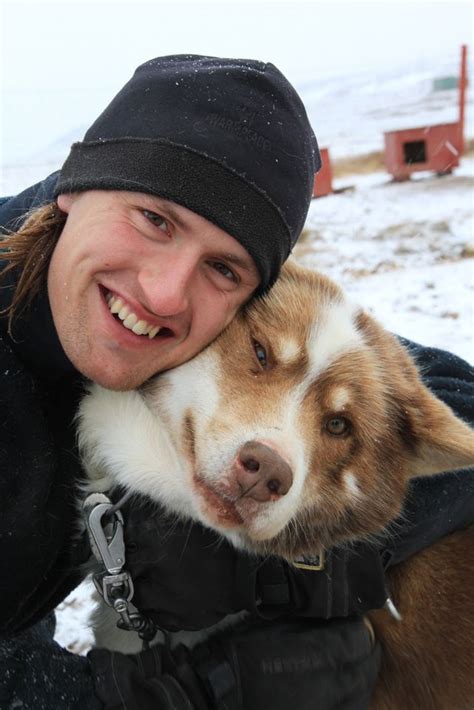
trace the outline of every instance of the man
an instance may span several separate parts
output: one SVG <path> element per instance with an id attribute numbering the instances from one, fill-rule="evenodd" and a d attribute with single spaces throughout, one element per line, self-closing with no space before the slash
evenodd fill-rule
<path id="1" fill-rule="evenodd" d="M 316 141 L 298 95 L 271 63 L 189 56 L 158 58 L 142 65 L 70 154 L 60 173 L 3 204 L 0 219 L 7 232 L 2 297 L 4 317 L 1 323 L 2 421 L 1 440 L 2 472 L 1 579 L 0 708 L 156 708 L 274 708 L 365 708 L 378 670 L 379 653 L 359 616 L 367 609 L 382 605 L 386 598 L 379 550 L 358 550 L 353 567 L 335 553 L 330 574 L 293 578 L 288 569 L 240 556 L 229 545 L 214 546 L 215 537 L 199 526 L 170 528 L 162 517 L 135 503 L 125 507 L 128 564 L 136 585 L 135 601 L 165 628 L 203 628 L 233 611 L 252 610 L 251 622 L 187 653 L 170 654 L 161 646 L 132 657 L 95 649 L 86 660 L 69 654 L 52 641 L 51 611 L 77 583 L 83 551 L 76 533 L 76 500 L 80 469 L 74 450 L 73 418 L 83 376 L 110 388 L 129 389 L 193 356 L 221 331 L 244 302 L 270 288 L 302 229 L 311 197 L 313 178 L 320 164 Z"/>

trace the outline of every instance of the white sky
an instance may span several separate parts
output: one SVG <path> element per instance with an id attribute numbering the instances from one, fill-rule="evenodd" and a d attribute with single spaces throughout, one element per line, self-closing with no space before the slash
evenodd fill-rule
<path id="1" fill-rule="evenodd" d="M 253 0 L 217 0 L 201 2 L 154 0 L 58 0 L 51 2 L 16 0 L 1 0 L 2 112 L 0 126 L 0 163 L 9 164 L 20 163 L 67 134 L 91 123 L 141 62 L 156 56 L 177 53 L 192 53 L 255 58 L 275 63 L 296 86 L 307 80 L 367 67 L 376 67 L 428 60 L 444 49 L 457 53 L 461 44 L 466 42 L 473 49 L 473 3 L 466 0 L 421 0 L 357 2 L 306 0 L 277 1 Z"/>

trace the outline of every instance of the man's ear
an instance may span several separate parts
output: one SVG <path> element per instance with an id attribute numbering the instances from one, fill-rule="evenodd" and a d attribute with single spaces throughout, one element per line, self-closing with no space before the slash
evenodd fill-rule
<path id="1" fill-rule="evenodd" d="M 474 430 L 454 415 L 451 409 L 432 394 L 420 381 L 417 387 L 401 405 L 403 414 L 404 423 L 402 435 L 408 446 L 409 474 L 414 477 L 461 469 L 474 466 Z"/>
<path id="2" fill-rule="evenodd" d="M 61 211 L 67 214 L 69 213 L 72 204 L 74 199 L 74 193 L 67 193 L 58 195 L 57 200 L 57 204 Z"/>

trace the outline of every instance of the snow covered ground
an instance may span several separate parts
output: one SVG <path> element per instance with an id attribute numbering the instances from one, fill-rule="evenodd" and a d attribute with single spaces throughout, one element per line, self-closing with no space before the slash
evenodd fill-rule
<path id="1" fill-rule="evenodd" d="M 294 252 L 299 261 L 306 266 L 326 272 L 338 281 L 353 299 L 368 309 L 390 330 L 424 344 L 449 349 L 472 363 L 474 356 L 474 159 L 464 159 L 459 169 L 451 175 L 440 178 L 427 173 L 421 173 L 406 183 L 391 183 L 385 173 L 348 177 L 335 182 L 336 186 L 355 186 L 352 190 L 313 201 L 303 237 Z"/>
<path id="2" fill-rule="evenodd" d="M 448 349 L 472 362 L 474 358 L 473 316 L 474 310 L 474 158 L 464 158 L 460 167 L 452 175 L 441 178 L 428 174 L 420 174 L 405 183 L 391 183 L 386 173 L 348 176 L 335 182 L 335 187 L 354 186 L 351 190 L 312 201 L 304 234 L 294 252 L 296 258 L 305 265 L 326 272 L 342 284 L 353 299 L 372 311 L 384 325 L 392 331 L 422 343 Z M 333 158 L 382 149 L 382 130 L 456 120 L 456 92 L 431 93 L 432 77 L 457 72 L 457 56 L 436 65 L 383 75 L 365 73 L 342 79 L 310 83 L 300 88 L 315 127 L 319 126 L 320 145 L 329 145 Z M 91 610 L 90 589 L 83 585 L 59 607 L 57 638 L 61 643 L 78 652 L 85 652 L 92 639 L 86 621 Z M 0 182 L 0 194 L 12 194 L 39 180 L 59 166 L 67 153 L 65 141 L 59 141 L 52 150 L 36 157 L 26 165 L 3 166 Z M 472 137 L 472 88 L 468 97 L 467 136 Z M 67 137 L 67 144 L 81 136 L 79 128 L 76 135 Z"/>

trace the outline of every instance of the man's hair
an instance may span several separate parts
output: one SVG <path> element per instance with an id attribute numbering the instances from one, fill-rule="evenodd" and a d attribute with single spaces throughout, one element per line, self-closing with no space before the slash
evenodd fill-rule
<path id="1" fill-rule="evenodd" d="M 0 273 L 0 286 L 7 274 L 13 270 L 17 271 L 18 276 L 11 301 L 0 313 L 8 318 L 8 330 L 11 334 L 13 321 L 23 310 L 29 306 L 34 298 L 40 291 L 46 282 L 48 268 L 51 257 L 66 220 L 67 215 L 59 209 L 55 201 L 37 208 L 29 213 L 18 231 L 9 233 L 0 237 L 0 258 L 4 265 Z"/>

